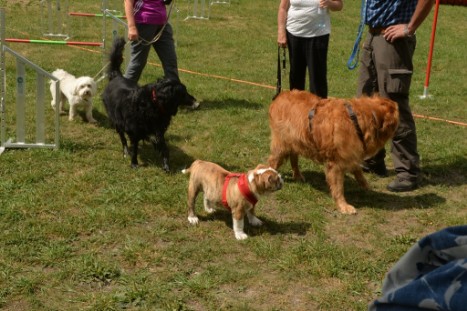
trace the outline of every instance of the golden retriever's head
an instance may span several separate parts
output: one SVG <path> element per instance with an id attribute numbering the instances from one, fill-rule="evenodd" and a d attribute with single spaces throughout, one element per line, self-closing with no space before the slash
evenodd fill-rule
<path id="1" fill-rule="evenodd" d="M 382 122 L 379 135 L 383 135 L 383 136 L 387 135 L 390 139 L 394 134 L 399 124 L 399 111 L 397 103 L 389 99 L 385 98 L 381 98 L 381 103 L 379 111 L 380 115 L 379 117 Z"/>
<path id="2" fill-rule="evenodd" d="M 376 152 L 383 147 L 386 142 L 393 137 L 399 124 L 399 112 L 397 103 L 389 99 L 377 96 L 369 97 L 370 105 L 366 107 L 372 111 L 367 113 L 372 119 L 370 128 L 371 130 L 366 132 L 365 135 L 369 135 L 372 137 L 369 141 L 373 142 L 367 146 L 369 150 L 366 151 L 370 153 Z"/>

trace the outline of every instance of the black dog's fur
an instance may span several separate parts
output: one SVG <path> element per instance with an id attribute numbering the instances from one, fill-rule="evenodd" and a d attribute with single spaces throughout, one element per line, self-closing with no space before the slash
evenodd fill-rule
<path id="1" fill-rule="evenodd" d="M 108 72 L 109 82 L 104 91 L 102 97 L 108 116 L 120 137 L 123 148 L 124 156 L 131 155 L 131 167 L 138 167 L 137 153 L 139 141 L 149 139 L 153 144 L 155 149 L 160 151 L 163 161 L 163 169 L 169 172 L 169 151 L 164 136 L 172 117 L 176 115 L 179 105 L 196 107 L 196 99 L 188 93 L 186 87 L 178 81 L 166 79 L 161 79 L 156 82 L 141 86 L 123 76 L 120 69 L 123 59 L 123 52 L 125 44 L 125 38 L 117 38 L 114 42 L 110 56 L 110 63 Z M 131 145 L 131 153 L 129 151 L 125 134 L 128 135 Z"/>

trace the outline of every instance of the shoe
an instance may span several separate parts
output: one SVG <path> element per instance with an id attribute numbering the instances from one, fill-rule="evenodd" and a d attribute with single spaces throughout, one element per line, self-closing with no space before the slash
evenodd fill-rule
<path id="1" fill-rule="evenodd" d="M 380 177 L 386 177 L 388 176 L 388 172 L 384 162 L 380 162 L 376 163 L 377 162 L 371 162 L 371 163 L 364 161 L 366 162 L 361 163 L 361 167 L 364 172 L 371 173 L 378 175 Z"/>
<path id="2" fill-rule="evenodd" d="M 388 190 L 394 192 L 406 192 L 414 190 L 418 188 L 418 183 L 415 181 L 410 180 L 405 178 L 396 177 L 396 179 L 390 183 L 387 187 Z"/>

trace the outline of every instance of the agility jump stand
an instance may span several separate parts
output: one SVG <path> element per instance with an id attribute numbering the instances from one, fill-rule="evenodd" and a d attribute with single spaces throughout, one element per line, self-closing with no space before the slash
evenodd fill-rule
<path id="1" fill-rule="evenodd" d="M 231 1 L 229 0 L 200 0 L 200 4 L 198 0 L 193 0 L 193 15 L 190 15 L 185 18 L 185 20 L 192 19 L 208 20 L 210 16 L 211 6 L 215 4 L 226 4 L 230 5 Z M 206 10 L 206 3 L 208 7 Z M 207 11 L 207 16 L 205 16 L 205 15 Z"/>
<path id="2" fill-rule="evenodd" d="M 115 38 L 119 36 L 119 29 L 124 29 L 124 37 L 127 38 L 128 36 L 128 27 L 127 23 L 115 15 L 113 13 L 111 10 L 105 8 L 105 5 L 103 8 L 103 28 L 102 32 L 103 40 L 103 63 L 105 68 L 109 64 L 108 56 L 105 52 L 107 48 L 106 40 L 107 32 L 107 25 L 106 20 L 108 16 L 112 20 L 112 43 Z M 125 55 L 125 60 L 129 62 L 130 56 L 130 49 L 126 47 L 124 51 Z M 106 73 L 104 70 L 103 73 L 98 80 L 98 82 L 106 77 Z"/>
<path id="3" fill-rule="evenodd" d="M 65 33 L 65 29 L 67 25 L 68 7 L 68 0 L 65 0 L 63 6 L 61 5 L 60 0 L 41 0 L 40 3 L 41 7 L 41 11 L 42 27 L 46 29 L 42 35 L 48 37 L 62 38 L 66 40 L 70 38 L 70 35 Z"/>
<path id="4" fill-rule="evenodd" d="M 193 14 L 186 17 L 185 20 L 191 19 L 208 20 L 210 15 L 210 6 L 208 3 L 208 7 L 206 11 L 206 4 L 207 0 L 200 0 L 200 5 L 198 0 L 194 0 L 193 3 Z M 207 16 L 205 16 L 205 15 L 207 11 Z"/>
<path id="5" fill-rule="evenodd" d="M 54 143 L 46 143 L 45 93 L 46 80 L 49 80 L 56 85 L 56 99 L 60 96 L 59 80 L 55 77 L 36 65 L 5 45 L 4 37 L 5 33 L 5 19 L 4 10 L 0 7 L 0 108 L 0 138 L 1 142 L 0 149 L 0 154 L 4 152 L 6 148 L 48 148 L 59 149 L 60 131 L 59 122 L 60 120 L 59 109 L 56 109 L 54 120 Z M 7 101 L 6 94 L 6 69 L 5 60 L 6 52 L 16 58 L 16 142 L 11 138 L 6 140 L 7 123 L 6 117 L 7 113 L 6 103 Z M 36 92 L 37 92 L 35 107 L 35 142 L 27 142 L 26 137 L 26 67 L 35 71 L 37 80 Z"/>

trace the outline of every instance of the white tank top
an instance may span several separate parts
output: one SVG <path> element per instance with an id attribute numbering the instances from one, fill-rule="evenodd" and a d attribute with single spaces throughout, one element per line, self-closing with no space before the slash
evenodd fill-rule
<path id="1" fill-rule="evenodd" d="M 298 37 L 307 37 L 305 38 L 320 36 L 330 34 L 330 28 L 331 28 L 329 11 L 326 9 L 324 14 L 318 14 L 319 0 L 290 0 L 290 6 L 287 15 L 286 29 L 291 34 Z"/>

